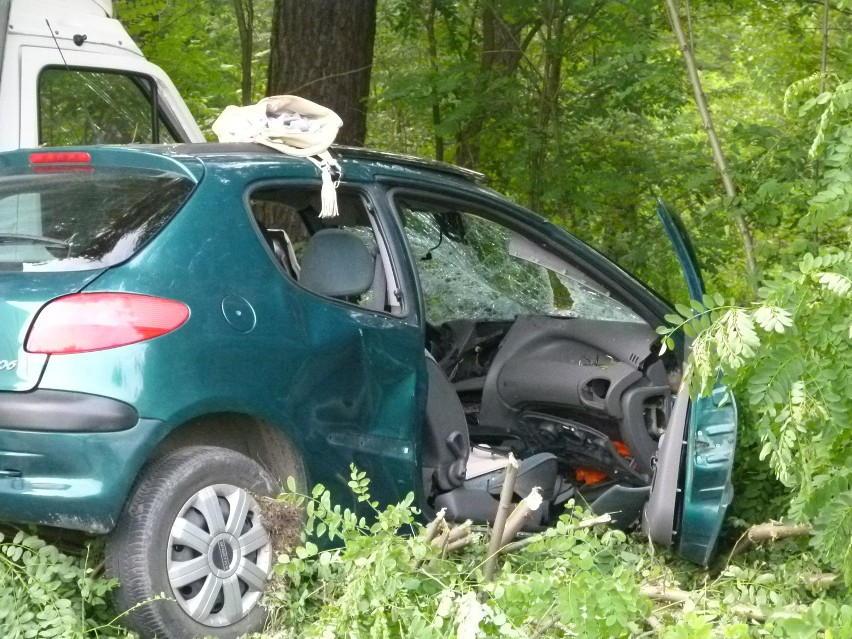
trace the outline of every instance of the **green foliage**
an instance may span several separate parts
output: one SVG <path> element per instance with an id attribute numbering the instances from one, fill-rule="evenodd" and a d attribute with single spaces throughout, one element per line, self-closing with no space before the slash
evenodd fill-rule
<path id="1" fill-rule="evenodd" d="M 596 532 L 575 527 L 582 511 L 571 510 L 538 541 L 506 560 L 498 580 L 483 584 L 480 571 L 488 546 L 480 538 L 452 557 L 422 537 L 411 495 L 398 504 L 376 512 L 370 521 L 331 503 L 328 491 L 317 485 L 309 496 L 289 492 L 282 498 L 307 508 L 309 529 L 325 540 L 326 550 L 309 540 L 290 554 L 281 556 L 275 570 L 279 578 L 267 600 L 273 615 L 268 637 L 461 637 L 490 636 L 527 637 L 546 630 L 549 637 L 621 637 L 638 631 L 637 619 L 651 608 L 638 591 L 637 570 L 643 561 L 640 555 L 633 553 L 623 533 L 616 531 Z M 369 498 L 367 477 L 353 468 L 351 487 L 360 502 L 376 508 Z"/>
<path id="2" fill-rule="evenodd" d="M 232 0 L 116 0 L 114 4 L 116 17 L 121 20 L 136 43 L 149 59 L 163 68 L 176 85 L 202 130 L 210 136 L 209 127 L 227 105 L 243 103 L 241 93 L 240 43 Z M 255 7 L 255 17 L 253 81 L 253 101 L 265 95 L 272 0 L 253 0 Z"/>
<path id="3" fill-rule="evenodd" d="M 382 511 L 370 499 L 368 478 L 353 468 L 350 486 L 359 502 L 373 510 L 370 520 L 332 504 L 328 492 L 319 485 L 308 495 L 297 494 L 293 484 L 281 499 L 307 508 L 314 541 L 306 541 L 292 553 L 279 557 L 272 591 L 266 601 L 272 620 L 260 639 L 327 637 L 457 638 L 492 637 L 658 637 L 666 639 L 759 639 L 839 639 L 847 636 L 852 622 L 852 607 L 844 590 L 837 588 L 828 591 L 809 586 L 805 577 L 820 573 L 819 560 L 797 540 L 786 540 L 766 549 L 757 549 L 709 572 L 650 548 L 620 532 L 578 526 L 585 513 L 570 505 L 557 524 L 516 551 L 502 556 L 500 572 L 493 582 L 482 581 L 481 568 L 487 553 L 487 537 L 475 532 L 471 544 L 451 553 L 425 539 L 410 497 Z M 653 602 L 642 593 L 645 587 L 685 588 L 687 596 L 680 604 Z"/>
<path id="4" fill-rule="evenodd" d="M 114 618 L 105 601 L 106 594 L 116 585 L 116 581 L 97 578 L 87 560 L 69 557 L 37 537 L 18 532 L 13 539 L 6 541 L 0 533 L 0 628 L 5 639 L 22 639 L 32 637 L 43 639 L 126 638 L 128 634 L 113 624 Z"/>
<path id="5" fill-rule="evenodd" d="M 749 419 L 744 429 L 746 449 L 768 464 L 787 493 L 788 516 L 815 526 L 812 542 L 817 558 L 841 574 L 848 585 L 852 583 L 852 498 L 850 483 L 852 451 L 852 327 L 849 310 L 852 306 L 852 265 L 850 210 L 852 206 L 852 83 L 813 76 L 792 85 L 785 94 L 785 109 L 798 111 L 813 135 L 808 156 L 817 169 L 804 176 L 786 174 L 765 192 L 800 193 L 795 202 L 798 215 L 794 221 L 798 238 L 790 251 L 780 251 L 755 303 L 746 307 L 718 295 L 677 308 L 677 314 L 666 318 L 673 325 L 659 331 L 670 348 L 674 333 L 682 329 L 694 341 L 687 375 L 695 392 L 706 394 L 722 370 L 724 383 L 734 386 Z M 754 457 L 747 457 L 744 464 L 754 469 Z M 822 93 L 815 90 L 822 79 L 827 87 Z"/>
<path id="6" fill-rule="evenodd" d="M 852 583 L 852 493 L 850 487 L 852 452 L 852 329 L 849 313 L 852 287 L 852 252 L 830 250 L 818 255 L 806 254 L 794 270 L 781 270 L 761 288 L 761 301 L 749 307 L 736 307 L 715 296 L 689 307 L 678 306 L 678 316 L 670 317 L 676 328 L 663 330 L 667 340 L 681 327 L 693 340 L 688 375 L 696 392 L 704 393 L 715 384 L 720 367 L 726 383 L 735 386 L 740 400 L 747 403 L 760 444 L 760 458 L 768 461 L 778 480 L 791 491 L 790 516 L 814 524 L 817 532 L 812 541 L 820 557 Z"/>

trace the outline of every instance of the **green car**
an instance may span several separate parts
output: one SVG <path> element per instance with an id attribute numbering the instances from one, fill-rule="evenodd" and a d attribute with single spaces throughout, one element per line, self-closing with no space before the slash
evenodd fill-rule
<path id="1" fill-rule="evenodd" d="M 353 500 L 347 486 L 350 463 L 369 474 L 374 497 L 389 504 L 413 491 L 426 518 L 443 508 L 451 520 L 491 521 L 509 452 L 520 460 L 519 497 L 538 485 L 546 501 L 536 526 L 551 524 L 568 498 L 579 497 L 623 527 L 641 526 L 656 543 L 671 545 L 685 557 L 705 564 L 712 554 L 731 495 L 730 475 L 736 434 L 735 405 L 723 390 L 693 403 L 679 385 L 686 346 L 662 353 L 656 331 L 670 307 L 650 289 L 575 237 L 481 185 L 481 175 L 456 167 L 363 149 L 333 148 L 341 167 L 337 217 L 321 218 L 321 182 L 314 164 L 253 145 L 198 144 L 161 147 L 45 149 L 0 154 L 0 520 L 108 534 L 107 566 L 120 581 L 116 606 L 125 610 L 161 591 L 168 597 L 133 609 L 127 622 L 144 637 L 238 636 L 261 627 L 265 617 L 259 602 L 275 556 L 260 497 L 275 494 L 289 475 L 305 486 L 323 482 L 343 504 Z M 701 296 L 701 280 L 677 218 L 661 203 L 657 210 L 683 264 L 692 296 Z"/>

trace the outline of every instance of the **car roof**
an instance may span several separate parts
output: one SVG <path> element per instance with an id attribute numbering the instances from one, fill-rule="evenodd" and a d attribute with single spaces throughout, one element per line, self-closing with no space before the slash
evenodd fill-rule
<path id="1" fill-rule="evenodd" d="M 329 149 L 333 157 L 342 162 L 354 162 L 373 175 L 401 169 L 410 174 L 412 170 L 423 175 L 441 176 L 445 178 L 457 179 L 476 184 L 483 184 L 486 175 L 470 169 L 434 160 L 366 148 L 340 145 L 332 145 Z M 140 145 L 137 149 L 176 157 L 189 155 L 200 159 L 207 164 L 226 165 L 234 162 L 272 160 L 278 162 L 290 160 L 301 162 L 302 158 L 287 155 L 261 144 L 253 143 L 229 143 L 209 142 L 166 145 Z"/>

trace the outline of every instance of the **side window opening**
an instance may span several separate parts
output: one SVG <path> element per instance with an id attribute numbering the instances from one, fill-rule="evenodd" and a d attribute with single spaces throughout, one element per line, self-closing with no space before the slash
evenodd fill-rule
<path id="1" fill-rule="evenodd" d="M 605 289 L 567 262 L 518 233 L 472 210 L 466 210 L 449 203 L 406 197 L 396 197 L 395 204 L 400 214 L 419 274 L 428 322 L 435 326 L 454 320 L 513 320 L 517 315 L 534 314 L 644 323 L 633 311 L 611 297 Z"/>
<path id="2" fill-rule="evenodd" d="M 261 235 L 284 274 L 309 290 L 370 310 L 401 314 L 401 305 L 396 293 L 398 289 L 385 243 L 381 239 L 377 222 L 369 211 L 368 204 L 360 192 L 341 188 L 338 192 L 339 216 L 325 220 L 319 217 L 320 203 L 319 188 L 271 186 L 255 190 L 249 195 L 249 205 Z M 348 281 L 354 279 L 363 282 L 363 286 L 350 290 Z M 328 292 L 342 285 L 338 295 Z"/>
<path id="3" fill-rule="evenodd" d="M 48 146 L 63 146 L 95 144 L 142 143 L 171 143 L 176 140 L 158 111 L 156 85 L 152 79 L 142 75 L 123 72 L 79 69 L 60 67 L 48 67 L 40 73 L 38 83 L 38 99 L 39 143 Z"/>

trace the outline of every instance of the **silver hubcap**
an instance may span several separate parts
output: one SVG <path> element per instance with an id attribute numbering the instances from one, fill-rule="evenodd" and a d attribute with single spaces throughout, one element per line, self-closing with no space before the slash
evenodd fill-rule
<path id="1" fill-rule="evenodd" d="M 257 502 L 243 489 L 228 484 L 217 484 L 198 491 L 184 504 L 171 528 L 167 553 L 167 572 L 173 595 L 184 611 L 196 621 L 207 626 L 219 627 L 233 624 L 243 618 L 256 606 L 264 588 L 272 563 L 271 539 L 263 526 Z"/>

